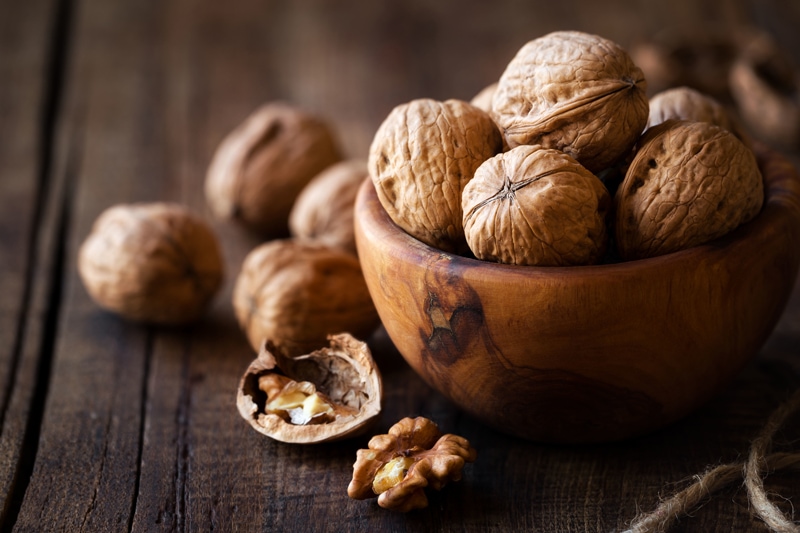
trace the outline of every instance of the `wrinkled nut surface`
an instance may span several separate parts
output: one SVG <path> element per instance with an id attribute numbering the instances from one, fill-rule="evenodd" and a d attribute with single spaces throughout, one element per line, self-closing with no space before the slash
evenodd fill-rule
<path id="1" fill-rule="evenodd" d="M 457 252 L 466 249 L 462 225 L 461 196 L 464 185 L 471 179 L 476 168 L 485 160 L 502 150 L 502 140 L 499 130 L 487 113 L 465 102 L 457 100 L 437 101 L 430 99 L 418 99 L 394 108 L 379 128 L 371 145 L 368 163 L 369 171 L 381 203 L 394 222 L 408 233 L 429 245 L 446 251 Z"/>
<path id="2" fill-rule="evenodd" d="M 289 217 L 289 225 L 292 236 L 299 238 L 315 240 L 331 246 L 342 248 L 355 254 L 356 250 L 354 231 L 354 205 L 359 186 L 369 177 L 366 161 L 355 159 L 337 163 L 324 170 L 305 187 L 296 200 Z"/>
<path id="3" fill-rule="evenodd" d="M 562 150 L 593 172 L 598 172 L 612 165 L 630 150 L 645 126 L 648 115 L 648 103 L 644 76 L 622 47 L 607 39 L 582 32 L 563 31 L 549 34 L 529 42 L 522 47 L 508 65 L 500 79 L 492 103 L 493 116 L 504 134 L 509 147 L 540 144 L 545 147 Z"/>
<path id="4" fill-rule="evenodd" d="M 763 202 L 763 180 L 752 151 L 727 130 L 702 122 L 668 121 L 647 131 L 643 137 L 638 151 L 615 197 L 617 247 L 623 259 L 629 260 L 656 256 L 702 244 L 725 234 L 756 216 Z"/>
<path id="5" fill-rule="evenodd" d="M 536 146 L 519 146 L 488 160 L 478 168 L 473 179 L 466 186 L 463 195 L 464 227 L 468 243 L 476 258 L 510 264 L 547 266 L 592 264 L 601 261 L 607 245 L 606 217 L 611 204 L 610 195 L 600 180 L 565 153 Z"/>
<path id="6" fill-rule="evenodd" d="M 252 347 L 258 351 L 265 339 L 271 340 L 276 346 L 290 354 L 304 354 L 324 344 L 328 335 L 348 331 L 358 338 L 367 338 L 381 323 L 367 288 L 358 259 L 353 254 L 323 244 L 286 239 L 268 242 L 252 250 L 245 259 L 235 284 L 233 294 L 233 305 L 239 323 L 245 332 Z"/>
<path id="7" fill-rule="evenodd" d="M 715 99 L 694 89 L 684 86 L 665 90 L 653 96 L 650 100 L 649 115 L 647 129 L 669 120 L 684 120 L 700 122 L 707 122 L 723 128 L 737 135 L 741 140 L 745 137 L 724 106 Z"/>
<path id="8" fill-rule="evenodd" d="M 199 318 L 219 288 L 223 274 L 223 264 L 216 236 L 205 222 L 180 205 L 166 203 L 119 204 L 104 211 L 95 222 L 90 234 L 81 245 L 78 256 L 78 270 L 85 287 L 94 301 L 102 307 L 134 321 L 168 324 L 186 323 Z"/>
<path id="9" fill-rule="evenodd" d="M 428 507 L 428 500 L 424 490 L 427 486 L 440 491 L 448 482 L 461 480 L 464 464 L 476 461 L 477 452 L 465 438 L 451 434 L 442 435 L 437 425 L 426 417 L 403 418 L 389 429 L 388 434 L 375 436 L 368 442 L 368 448 L 358 450 L 352 479 L 348 487 L 348 495 L 354 499 L 365 499 L 377 496 L 380 507 L 402 512 Z"/>
<path id="10" fill-rule="evenodd" d="M 264 344 L 257 358 L 249 366 L 240 381 L 237 396 L 237 405 L 240 415 L 258 432 L 281 442 L 310 444 L 337 440 L 357 435 L 367 429 L 380 413 L 383 393 L 381 376 L 367 345 L 347 333 L 329 336 L 327 346 L 303 355 L 290 357 L 270 342 Z"/>
<path id="11" fill-rule="evenodd" d="M 288 235 L 288 217 L 295 200 L 307 183 L 324 169 L 341 159 L 333 133 L 323 120 L 288 104 L 280 102 L 271 102 L 259 108 L 221 142 L 210 164 L 206 178 L 205 191 L 207 202 L 216 216 L 237 221 L 268 238 Z"/>

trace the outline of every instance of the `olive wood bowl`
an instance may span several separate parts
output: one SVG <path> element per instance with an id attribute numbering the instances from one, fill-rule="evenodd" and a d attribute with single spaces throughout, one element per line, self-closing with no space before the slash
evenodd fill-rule
<path id="1" fill-rule="evenodd" d="M 723 237 L 706 244 L 659 257 L 612 264 L 572 267 L 532 267 L 496 264 L 446 253 L 416 240 L 394 224 L 381 205 L 369 178 L 361 187 L 356 204 L 356 231 L 357 247 L 367 284 L 384 326 L 401 355 L 426 382 L 471 415 L 502 432 L 533 440 L 562 443 L 614 441 L 646 433 L 671 423 L 691 412 L 728 384 L 767 339 L 784 309 L 795 281 L 800 261 L 800 179 L 792 164 L 776 152 L 761 146 L 756 149 L 765 184 L 765 205 L 755 219 Z"/>

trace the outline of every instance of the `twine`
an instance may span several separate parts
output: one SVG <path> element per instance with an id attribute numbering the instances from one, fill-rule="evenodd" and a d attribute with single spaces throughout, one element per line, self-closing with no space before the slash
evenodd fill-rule
<path id="1" fill-rule="evenodd" d="M 792 414 L 800 409 L 800 389 L 786 402 L 773 412 L 757 437 L 753 440 L 747 461 L 720 465 L 694 477 L 694 483 L 664 500 L 650 513 L 638 516 L 624 533 L 665 533 L 681 518 L 688 515 L 713 493 L 743 478 L 749 501 L 756 515 L 775 533 L 800 533 L 800 526 L 785 516 L 781 510 L 769 500 L 764 489 L 763 478 L 767 473 L 790 468 L 800 469 L 800 453 L 769 453 L 775 433 Z"/>

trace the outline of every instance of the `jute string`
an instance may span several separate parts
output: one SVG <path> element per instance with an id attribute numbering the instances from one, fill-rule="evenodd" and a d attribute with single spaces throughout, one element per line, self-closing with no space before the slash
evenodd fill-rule
<path id="1" fill-rule="evenodd" d="M 800 526 L 789 518 L 774 504 L 768 498 L 764 488 L 764 476 L 771 472 L 787 469 L 800 469 L 800 452 L 782 452 L 770 453 L 774 435 L 789 417 L 800 409 L 800 389 L 783 404 L 773 412 L 760 432 L 752 442 L 747 461 L 720 465 L 695 476 L 692 484 L 661 502 L 654 511 L 637 517 L 625 533 L 665 533 L 681 518 L 688 515 L 713 493 L 733 483 L 744 479 L 744 483 L 753 512 L 775 533 L 800 533 Z"/>

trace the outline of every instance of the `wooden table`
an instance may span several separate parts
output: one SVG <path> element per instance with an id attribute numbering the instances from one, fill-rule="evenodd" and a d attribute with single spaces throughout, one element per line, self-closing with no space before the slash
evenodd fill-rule
<path id="1" fill-rule="evenodd" d="M 379 332 L 370 342 L 385 378 L 386 400 L 379 427 L 382 431 L 403 416 L 423 415 L 468 438 L 479 451 L 478 462 L 466 467 L 463 481 L 430 495 L 430 508 L 405 515 L 384 511 L 372 501 L 352 501 L 345 494 L 357 448 L 365 446 L 367 437 L 328 445 L 300 446 L 277 443 L 253 431 L 235 411 L 236 383 L 254 355 L 234 319 L 229 296 L 241 259 L 258 241 L 228 223 L 212 221 L 224 245 L 227 274 L 224 289 L 203 321 L 180 329 L 131 324 L 99 309 L 88 297 L 76 273 L 76 250 L 102 209 L 119 202 L 170 200 L 184 203 L 211 220 L 201 189 L 205 171 L 219 140 L 261 102 L 283 98 L 328 118 L 335 126 L 348 156 L 365 156 L 374 131 L 393 106 L 418 97 L 468 99 L 499 76 L 508 60 L 525 41 L 555 29 L 578 29 L 600 34 L 626 45 L 661 28 L 696 23 L 753 24 L 770 31 L 800 64 L 800 10 L 796 2 L 741 0 L 656 2 L 567 0 L 555 2 L 346 2 L 74 0 L 1 0 L 0 5 L 0 473 L 0 531 L 484 531 L 605 532 L 623 530 L 639 511 L 646 511 L 707 467 L 742 459 L 769 413 L 800 385 L 800 291 L 794 290 L 784 315 L 766 345 L 729 388 L 696 413 L 662 431 L 626 442 L 591 446 L 544 445 L 505 436 L 471 419 L 422 382 Z M 735 483 L 678 524 L 674 531 L 766 531 L 751 515 L 744 489 Z M 767 477 L 767 487 L 785 511 L 800 503 L 800 474 L 780 471 Z M 775 447 L 797 449 L 800 421 L 795 418 L 780 434 Z"/>

